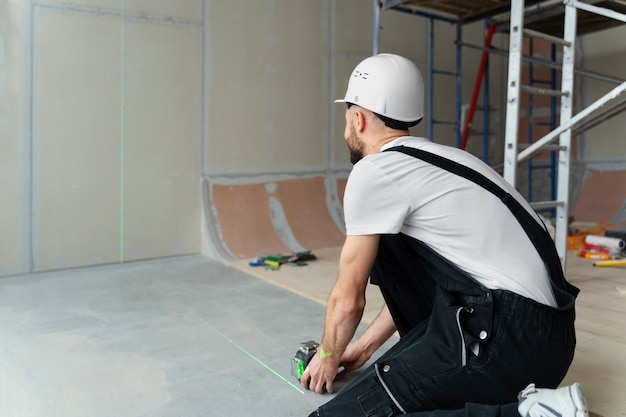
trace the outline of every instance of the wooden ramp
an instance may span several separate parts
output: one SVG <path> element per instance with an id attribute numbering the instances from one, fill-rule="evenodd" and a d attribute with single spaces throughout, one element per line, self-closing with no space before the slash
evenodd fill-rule
<path id="1" fill-rule="evenodd" d="M 588 222 L 612 222 L 616 224 L 626 223 L 626 170 L 602 171 L 591 169 L 586 172 L 581 193 L 576 202 L 572 207 L 571 214 L 576 220 L 580 220 Z"/>
<path id="2" fill-rule="evenodd" d="M 233 259 L 246 259 L 262 254 L 282 254 L 306 250 L 340 246 L 344 242 L 343 223 L 340 211 L 345 179 L 327 179 L 321 176 L 314 177 L 240 184 L 205 183 L 205 205 L 211 209 L 205 212 L 214 243 Z"/>

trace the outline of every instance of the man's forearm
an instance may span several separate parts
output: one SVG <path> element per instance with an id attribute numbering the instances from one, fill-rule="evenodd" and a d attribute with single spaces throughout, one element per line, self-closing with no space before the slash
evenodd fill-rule
<path id="1" fill-rule="evenodd" d="M 326 322 L 323 337 L 320 346 L 320 355 L 325 356 L 334 355 L 338 361 L 348 344 L 351 340 L 361 320 L 365 304 L 365 298 L 352 300 L 347 300 L 339 296 L 333 290 L 328 302 L 326 314 Z"/>
<path id="2" fill-rule="evenodd" d="M 369 275 L 377 253 L 379 235 L 366 235 L 350 236 L 346 237 L 339 263 L 339 275 L 328 300 L 325 321 L 324 333 L 318 353 L 312 359 L 302 377 L 301 382 L 304 388 L 313 390 L 319 393 L 326 391 L 333 392 L 332 384 L 337 375 L 341 361 L 347 346 L 352 339 L 361 319 L 365 305 L 365 292 Z"/>
<path id="3" fill-rule="evenodd" d="M 327 306 L 325 325 L 321 346 L 321 350 L 340 357 L 348 344 L 351 340 L 361 319 L 366 302 L 365 291 L 369 274 L 377 252 L 379 238 L 376 234 L 369 236 L 347 236 L 339 259 L 339 275 L 337 281 L 330 294 Z"/>
<path id="4" fill-rule="evenodd" d="M 396 327 L 387 305 L 385 304 L 377 316 L 364 333 L 356 342 L 363 351 L 367 353 L 370 358 L 372 354 L 396 332 Z"/>

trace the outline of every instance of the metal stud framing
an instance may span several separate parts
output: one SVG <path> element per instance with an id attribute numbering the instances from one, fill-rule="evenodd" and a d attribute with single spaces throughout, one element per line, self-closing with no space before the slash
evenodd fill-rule
<path id="1" fill-rule="evenodd" d="M 520 84 L 521 61 L 520 56 L 521 52 L 522 32 L 529 36 L 536 35 L 531 31 L 523 31 L 524 8 L 524 0 L 513 0 L 511 6 L 509 72 L 507 96 L 507 112 L 505 138 L 504 178 L 515 186 L 517 164 L 546 149 L 558 149 L 557 179 L 556 201 L 531 203 L 535 209 L 556 208 L 555 243 L 564 267 L 567 254 L 567 244 L 569 201 L 569 186 L 572 136 L 572 129 L 584 119 L 593 116 L 594 112 L 623 94 L 626 89 L 626 81 L 573 117 L 573 99 L 575 68 L 575 46 L 577 31 L 577 12 L 579 8 L 592 13 L 596 13 L 622 22 L 626 22 L 626 15 L 574 0 L 562 0 L 565 7 L 563 39 L 557 41 L 564 46 L 561 73 L 561 90 L 557 92 L 560 97 L 560 120 L 557 128 L 518 154 L 518 131 L 519 97 L 523 88 Z M 557 147 L 552 146 L 556 141 Z"/>
<path id="2" fill-rule="evenodd" d="M 460 25 L 479 18 L 494 17 L 503 24 L 508 24 L 510 33 L 508 58 L 509 60 L 507 90 L 504 163 L 503 177 L 515 187 L 518 164 L 545 150 L 558 151 L 555 201 L 532 202 L 534 209 L 556 209 L 556 230 L 555 241 L 563 266 L 566 260 L 569 204 L 569 186 L 572 132 L 574 128 L 581 131 L 607 119 L 606 115 L 613 115 L 626 109 L 626 82 L 610 77 L 604 77 L 606 81 L 615 82 L 618 86 L 585 108 L 574 114 L 573 104 L 574 79 L 576 74 L 600 79 L 598 74 L 575 69 L 575 45 L 577 32 L 585 33 L 626 22 L 626 3 L 616 0 L 601 3 L 615 5 L 617 11 L 597 6 L 598 0 L 579 1 L 575 0 L 528 0 L 525 8 L 525 0 L 511 0 L 509 13 L 501 5 L 509 2 L 472 2 L 469 15 L 466 7 L 454 10 L 460 4 L 455 2 L 415 0 L 374 0 L 374 53 L 378 53 L 378 30 L 380 11 L 393 8 L 417 15 L 445 20 Z M 563 46 L 563 55 L 561 67 L 561 90 L 539 89 L 521 85 L 521 73 L 522 63 L 530 58 L 522 56 L 523 36 L 538 38 Z M 520 97 L 521 93 L 546 94 L 560 98 L 560 121 L 556 128 L 529 146 L 521 150 L 518 142 Z M 558 18 L 559 14 L 554 12 L 554 6 L 564 5 L 562 39 L 546 31 L 524 29 L 525 19 L 527 24 L 536 27 L 543 17 L 550 19 Z M 590 15 L 605 18 L 600 26 L 586 19 Z M 457 48 L 463 43 L 457 35 Z M 586 22 L 578 27 L 579 20 Z M 579 9 L 586 13 L 578 15 Z M 557 64 L 551 63 L 554 69 Z"/>

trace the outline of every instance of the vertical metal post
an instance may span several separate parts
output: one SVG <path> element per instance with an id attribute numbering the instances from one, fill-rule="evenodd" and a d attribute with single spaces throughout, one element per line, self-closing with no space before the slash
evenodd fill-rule
<path id="1" fill-rule="evenodd" d="M 485 67 L 483 84 L 484 82 L 483 91 L 483 161 L 489 165 L 489 158 L 490 118 L 490 104 L 489 73 L 489 56 L 487 56 L 487 61 Z M 484 31 L 486 37 L 489 26 L 489 21 L 485 19 L 484 26 Z"/>
<path id="2" fill-rule="evenodd" d="M 379 0 L 373 0 L 373 55 L 377 55 L 379 50 L 379 39 L 380 17 L 380 9 Z"/>
<path id="3" fill-rule="evenodd" d="M 551 151 L 550 159 L 551 163 L 550 174 L 551 185 L 550 192 L 550 199 L 555 202 L 557 198 L 556 194 L 557 184 L 556 178 L 557 174 L 556 166 L 557 160 L 557 152 Z M 557 125 L 557 112 L 556 108 L 557 104 L 557 97 L 550 97 L 550 131 L 556 129 Z M 552 90 L 556 90 L 557 76 L 557 70 L 553 67 L 550 71 L 550 87 Z M 551 61 L 556 63 L 556 44 L 552 43 L 551 48 Z M 555 209 L 551 209 L 551 216 L 555 216 Z"/>
<path id="4" fill-rule="evenodd" d="M 462 128 L 462 136 L 459 148 L 465 149 L 470 138 L 475 111 L 478 105 L 478 100 L 480 91 L 488 64 L 489 58 L 489 47 L 490 49 L 495 26 L 488 23 L 487 28 L 484 34 L 484 44 L 485 48 L 482 53 L 470 102 L 466 119 Z M 460 39 L 457 39 L 457 45 L 460 45 Z"/>
<path id="5" fill-rule="evenodd" d="M 509 59 L 507 93 L 507 104 L 505 138 L 504 165 L 503 177 L 511 184 L 515 187 L 516 179 L 517 158 L 518 142 L 518 122 L 520 98 L 521 65 L 523 29 L 523 20 L 524 0 L 512 0 L 511 5 L 510 34 Z"/>
<path id="6" fill-rule="evenodd" d="M 527 142 L 532 145 L 534 138 L 534 95 L 530 92 L 527 99 L 528 100 L 527 127 Z M 527 199 L 530 203 L 534 200 L 533 191 L 533 175 L 535 167 L 533 159 L 529 158 L 527 162 Z M 531 87 L 534 83 L 534 65 L 531 61 L 528 65 L 528 80 Z M 534 55 L 534 39 L 531 37 L 528 41 L 528 53 L 532 58 Z"/>
<path id="7" fill-rule="evenodd" d="M 572 133 L 571 128 L 564 131 L 559 138 L 560 151 L 558 156 L 557 179 L 557 200 L 562 203 L 556 207 L 556 230 L 555 243 L 564 268 L 567 254 L 567 243 L 569 200 L 569 184 L 571 137 Z M 572 116 L 573 108 L 574 67 L 577 14 L 577 10 L 572 0 L 565 0 L 564 40 L 569 43 L 563 46 L 563 56 L 561 89 L 562 93 L 560 113 L 560 126 L 568 123 Z"/>
<path id="8" fill-rule="evenodd" d="M 429 18 L 429 23 L 428 55 L 427 63 L 428 69 L 428 109 L 429 115 L 427 123 L 427 130 L 426 135 L 429 140 L 433 141 L 433 106 L 434 102 L 433 98 L 434 86 L 434 78 L 433 74 L 434 70 L 434 22 L 433 18 Z"/>
<path id="9" fill-rule="evenodd" d="M 457 23 L 456 28 L 456 68 L 455 72 L 456 86 L 456 137 L 457 148 L 461 148 L 462 134 L 461 116 L 462 98 L 462 51 L 461 47 L 462 35 L 462 28 L 460 23 Z"/>

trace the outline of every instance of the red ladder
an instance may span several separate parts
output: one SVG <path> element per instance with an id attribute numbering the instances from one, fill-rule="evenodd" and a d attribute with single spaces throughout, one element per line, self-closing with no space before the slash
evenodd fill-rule
<path id="1" fill-rule="evenodd" d="M 471 100 L 466 121 L 465 122 L 461 143 L 461 149 L 466 149 L 467 144 L 471 129 L 474 115 L 483 77 L 487 66 L 489 54 L 488 48 L 490 48 L 495 26 L 492 22 L 490 22 L 487 29 L 484 44 L 485 49 L 483 51 Z M 487 125 L 483 128 L 488 129 Z M 488 109 L 484 110 L 488 112 Z"/>

